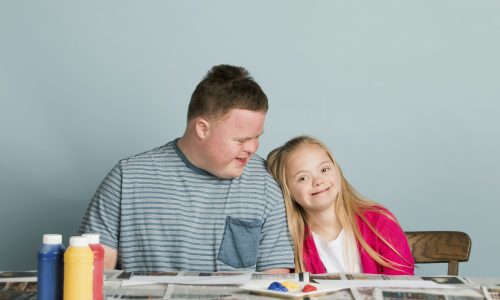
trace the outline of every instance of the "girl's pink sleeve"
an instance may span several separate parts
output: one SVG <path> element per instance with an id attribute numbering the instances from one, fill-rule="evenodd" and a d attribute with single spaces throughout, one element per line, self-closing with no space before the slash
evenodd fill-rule
<path id="1" fill-rule="evenodd" d="M 376 224 L 374 224 L 376 228 L 381 235 L 392 247 L 392 248 L 379 239 L 379 253 L 394 264 L 397 269 L 394 269 L 383 267 L 382 273 L 389 275 L 414 275 L 414 261 L 408 242 L 406 235 L 394 216 L 389 212 L 387 213 L 394 219 L 392 219 L 382 214 Z"/>

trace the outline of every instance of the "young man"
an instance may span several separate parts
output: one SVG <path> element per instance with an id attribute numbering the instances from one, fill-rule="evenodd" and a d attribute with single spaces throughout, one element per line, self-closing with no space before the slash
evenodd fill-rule
<path id="1" fill-rule="evenodd" d="M 100 185 L 86 212 L 80 228 L 81 232 L 99 233 L 105 248 L 105 268 L 120 267 L 128 271 L 170 271 L 183 270 L 213 272 L 218 271 L 250 270 L 265 271 L 270 273 L 287 272 L 293 267 L 293 250 L 287 229 L 283 198 L 279 186 L 266 171 L 264 159 L 255 155 L 263 129 L 265 117 L 268 107 L 267 96 L 244 68 L 226 65 L 213 67 L 198 85 L 192 95 L 188 110 L 187 126 L 183 136 L 155 149 L 120 161 L 111 171 Z"/>

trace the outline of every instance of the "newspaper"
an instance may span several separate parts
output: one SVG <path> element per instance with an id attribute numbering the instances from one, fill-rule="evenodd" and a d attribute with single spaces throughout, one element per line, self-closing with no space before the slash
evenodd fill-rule
<path id="1" fill-rule="evenodd" d="M 377 281 L 390 280 L 431 281 L 440 285 L 454 285 L 454 289 L 430 288 L 421 289 L 399 288 L 346 288 L 327 295 L 315 297 L 315 299 L 368 300 L 379 299 L 402 300 L 407 299 L 430 300 L 478 300 L 482 299 L 491 300 L 500 300 L 500 281 L 491 280 L 486 284 L 481 285 L 477 282 L 458 276 L 396 276 L 340 273 L 336 274 L 319 274 L 297 273 L 271 275 L 263 273 L 252 273 L 251 280 L 274 280 L 278 281 L 291 280 L 302 282 L 311 282 L 315 285 L 317 280 L 341 281 L 346 280 L 358 281 L 373 280 Z M 250 299 L 272 299 L 267 296 L 257 295 L 241 289 L 236 285 L 192 285 L 166 284 L 154 284 L 130 287 L 123 287 L 122 282 L 134 276 L 152 276 L 165 273 L 151 272 L 125 272 L 118 270 L 105 271 L 104 294 L 106 299 L 222 299 L 227 300 Z M 8 279 L 7 282 L 0 282 L 0 300 L 21 299 L 29 300 L 36 299 L 36 282 L 28 280 L 36 276 L 36 272 L 0 272 L 0 278 Z M 217 273 L 192 272 L 168 272 L 173 276 L 195 276 L 204 277 L 217 276 Z"/>
<path id="2" fill-rule="evenodd" d="M 496 285 L 498 286 L 482 286 L 481 289 L 487 300 L 499 300 L 500 298 L 500 286 Z"/>
<path id="3" fill-rule="evenodd" d="M 138 276 L 141 280 L 149 276 L 154 277 L 162 276 L 177 277 L 182 281 L 183 278 L 192 278 L 197 277 L 203 279 L 234 275 L 239 273 L 232 273 L 220 272 L 216 273 L 200 272 L 135 272 L 109 271 L 105 273 L 106 280 L 104 286 L 105 294 L 107 299 L 141 299 L 140 297 L 149 297 L 144 299 L 266 299 L 268 298 L 250 295 L 246 292 L 239 289 L 237 285 L 216 284 L 208 285 L 198 284 L 194 285 L 190 285 L 167 283 L 156 283 L 138 286 L 123 285 L 123 282 Z M 309 273 L 270 274 L 262 273 L 253 273 L 250 280 L 271 279 L 282 280 L 289 279 L 304 282 L 309 282 Z"/>
<path id="4" fill-rule="evenodd" d="M 125 280 L 122 282 L 122 286 L 129 286 L 153 284 L 161 283 L 172 284 L 197 285 L 241 285 L 250 281 L 253 273 L 247 272 L 245 273 L 217 273 L 205 274 L 201 276 L 180 276 L 171 274 L 169 275 L 157 275 L 153 276 L 147 275 L 133 275 L 129 280 Z"/>
<path id="5" fill-rule="evenodd" d="M 456 300 L 482 300 L 487 299 L 483 293 L 478 290 L 464 289 L 440 291 L 441 290 L 429 290 L 425 291 L 419 290 L 395 290 L 375 289 L 373 293 L 374 299 L 395 300 L 417 299 L 422 300 L 439 300 L 443 299 Z"/>
<path id="6" fill-rule="evenodd" d="M 20 281 L 15 282 L 11 281 L 12 282 L 0 282 L 0 299 L 5 300 L 23 299 L 28 300 L 37 300 L 37 295 L 36 291 L 37 283 L 32 281 L 31 282 L 25 281 L 24 282 Z M 18 276 L 14 278 L 19 278 Z"/>
<path id="7" fill-rule="evenodd" d="M 386 299 L 395 300 L 411 299 L 426 300 L 450 299 L 454 300 L 463 299 L 471 300 L 488 299 L 481 290 L 481 286 L 469 286 L 470 282 L 466 278 L 458 276 L 402 276 L 400 275 L 394 276 L 378 274 L 359 274 L 337 273 L 333 274 L 310 274 L 311 282 L 321 282 L 325 281 L 342 282 L 351 280 L 356 281 L 356 285 L 362 285 L 362 281 L 367 281 L 365 285 L 370 286 L 369 281 L 373 281 L 374 285 L 384 286 L 380 281 L 389 280 L 400 284 L 407 279 L 409 283 L 418 284 L 418 281 L 426 281 L 435 283 L 436 288 L 410 288 L 410 284 L 404 288 L 363 287 L 353 288 L 349 289 L 353 299 L 358 300 Z M 449 288 L 443 289 L 444 286 L 453 288 Z"/>
<path id="8" fill-rule="evenodd" d="M 123 286 L 110 290 L 106 294 L 108 298 L 119 299 L 131 299 L 129 297 L 149 296 L 153 299 L 272 299 L 268 297 L 243 291 L 236 286 L 224 285 L 193 285 L 164 284 L 154 286 L 155 294 L 144 288 L 140 290 L 132 289 Z M 401 296 L 394 299 L 413 299 L 409 297 L 416 295 L 422 299 L 463 299 L 484 299 L 479 289 L 471 290 L 457 288 L 452 294 L 448 291 L 444 292 L 442 288 L 430 289 L 401 289 L 363 288 L 348 288 L 323 296 L 315 297 L 315 299 L 354 299 L 358 300 L 389 299 L 395 295 Z M 273 275 L 262 273 L 254 273 L 251 280 L 264 280 L 269 279 L 280 281 L 289 279 L 301 282 L 317 282 L 323 280 L 341 281 L 345 280 L 356 281 L 372 280 L 376 282 L 383 280 L 400 281 L 404 280 L 413 281 L 429 281 L 433 287 L 449 285 L 464 286 L 468 283 L 463 277 L 451 276 L 436 276 L 428 277 L 406 276 L 396 276 L 340 273 L 332 274 L 315 274 L 303 273 L 277 274 Z M 124 272 L 116 277 L 117 280 L 126 280 L 136 276 L 164 275 L 164 273 L 152 272 L 136 272 L 132 273 Z M 185 272 L 169 272 L 170 275 L 181 276 L 215 276 L 215 274 L 209 273 Z M 388 292 L 398 292 L 404 294 L 392 294 Z"/>
<path id="9" fill-rule="evenodd" d="M 407 280 L 416 281 L 423 280 L 435 282 L 439 284 L 467 284 L 469 281 L 462 277 L 458 276 L 423 276 L 397 275 L 371 274 L 354 273 L 328 273 L 324 274 L 310 274 L 309 276 L 312 281 L 329 280 Z"/>
<path id="10" fill-rule="evenodd" d="M 17 282 L 21 281 L 36 282 L 37 280 L 37 272 L 35 271 L 24 271 L 20 272 L 18 271 L 14 272 L 10 272 L 4 271 L 5 272 L 0 272 L 0 282 Z"/>

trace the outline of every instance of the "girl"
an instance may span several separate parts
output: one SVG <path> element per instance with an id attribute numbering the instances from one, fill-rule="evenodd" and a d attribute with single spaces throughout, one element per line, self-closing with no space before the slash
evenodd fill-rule
<path id="1" fill-rule="evenodd" d="M 268 169 L 281 186 L 285 201 L 288 223 L 294 246 L 296 272 L 327 273 L 339 272 L 383 274 L 403 274 L 414 275 L 414 261 L 405 234 L 392 213 L 382 206 L 363 197 L 347 182 L 333 156 L 326 146 L 316 139 L 306 136 L 299 136 L 272 151 L 267 158 Z"/>

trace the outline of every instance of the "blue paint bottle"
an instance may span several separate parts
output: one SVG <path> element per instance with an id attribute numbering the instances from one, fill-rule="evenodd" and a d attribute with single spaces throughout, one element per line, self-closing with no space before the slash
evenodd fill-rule
<path id="1" fill-rule="evenodd" d="M 37 300 L 61 300 L 63 295 L 63 283 L 64 269 L 63 260 L 65 249 L 62 243 L 62 236 L 59 234 L 43 234 L 43 242 L 38 251 L 37 289 Z"/>

